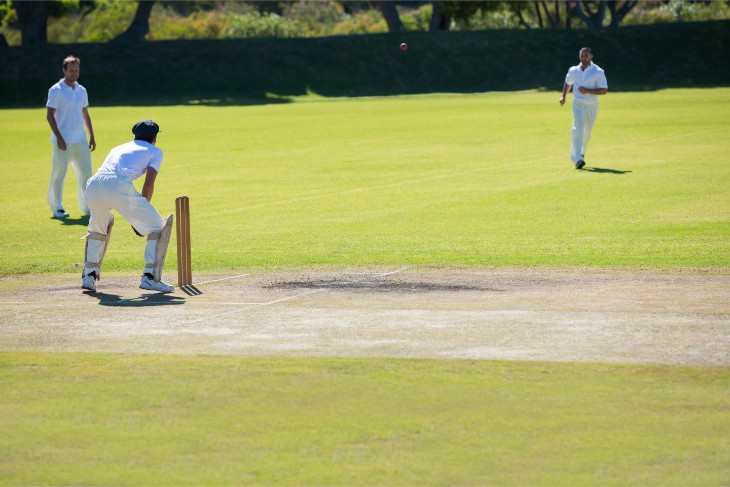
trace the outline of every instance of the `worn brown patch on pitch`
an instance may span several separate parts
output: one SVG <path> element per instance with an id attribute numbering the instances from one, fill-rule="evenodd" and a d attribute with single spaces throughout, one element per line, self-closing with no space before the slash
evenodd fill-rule
<path id="1" fill-rule="evenodd" d="M 105 352 L 368 357 L 401 357 L 613 362 L 707 365 L 730 365 L 730 269 L 661 271 L 606 269 L 467 268 L 430 266 L 402 267 L 320 268 L 252 271 L 242 276 L 196 274 L 195 294 L 178 289 L 169 295 L 138 290 L 139 274 L 103 274 L 96 294 L 80 290 L 80 274 L 4 277 L 0 282 L 0 350 L 99 351 Z"/>

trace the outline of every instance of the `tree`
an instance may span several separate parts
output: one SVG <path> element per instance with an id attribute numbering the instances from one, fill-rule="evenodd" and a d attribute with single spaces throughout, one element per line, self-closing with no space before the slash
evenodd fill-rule
<path id="1" fill-rule="evenodd" d="M 617 7 L 620 2 L 615 1 L 609 2 L 608 7 L 611 14 L 611 22 L 609 27 L 618 27 L 620 23 L 633 8 L 638 4 L 638 0 L 629 0 L 622 2 L 622 5 L 617 10 Z"/>
<path id="2" fill-rule="evenodd" d="M 50 11 L 49 10 L 49 1 L 32 1 L 26 0 L 22 1 L 16 0 L 14 4 L 21 33 L 21 45 L 43 45 L 47 44 L 47 25 Z"/>
<path id="3" fill-rule="evenodd" d="M 441 2 L 438 0 L 432 0 L 432 14 L 429 25 L 429 31 L 444 30 L 448 30 L 450 22 L 450 20 L 447 16 L 443 14 L 440 6 Z"/>
<path id="4" fill-rule="evenodd" d="M 87 14 L 96 7 L 94 0 L 82 0 L 78 2 L 60 1 L 32 0 L 16 0 L 9 5 L 14 9 L 17 23 L 21 33 L 21 45 L 43 45 L 48 43 L 47 32 L 48 22 L 50 18 L 57 18 L 66 15 L 70 12 L 80 9 Z"/>
<path id="5" fill-rule="evenodd" d="M 506 7 L 511 2 L 507 2 L 488 0 L 441 0 L 433 2 L 433 12 L 430 26 L 430 30 L 437 30 L 433 27 L 438 26 L 440 30 L 448 30 L 453 20 L 468 24 L 470 19 L 478 12 L 484 13 L 501 9 Z"/>
<path id="6" fill-rule="evenodd" d="M 573 1 L 559 0 L 554 0 L 552 3 L 545 0 L 534 0 L 530 2 L 521 1 L 509 3 L 509 8 L 518 18 L 519 24 L 528 29 L 532 27 L 523 14 L 523 10 L 533 9 L 537 23 L 537 27 L 541 29 L 546 28 L 551 28 L 555 29 L 564 27 L 567 29 L 571 29 L 572 8 Z M 564 20 L 561 16 L 561 5 L 565 15 Z"/>
<path id="7" fill-rule="evenodd" d="M 591 29 L 604 29 L 608 17 L 610 17 L 609 27 L 618 27 L 629 12 L 638 4 L 640 0 L 532 0 L 508 2 L 507 7 L 517 18 L 520 25 L 528 29 L 533 27 L 544 28 L 560 28 L 571 29 L 573 20 L 578 19 Z"/>
<path id="8" fill-rule="evenodd" d="M 117 43 L 137 43 L 142 42 L 149 31 L 149 19 L 155 0 L 139 0 L 137 10 L 134 18 L 128 29 L 111 41 Z"/>
<path id="9" fill-rule="evenodd" d="M 604 21 L 607 9 L 611 14 L 611 18 L 610 27 L 618 27 L 620 23 L 625 17 L 637 4 L 639 0 L 611 0 L 591 1 L 583 0 L 581 1 L 576 1 L 572 12 L 586 24 L 590 29 L 602 29 L 604 26 Z"/>
<path id="10" fill-rule="evenodd" d="M 540 19 L 540 25 L 542 28 L 542 18 L 540 15 L 540 7 L 542 7 L 543 12 L 544 12 L 548 27 L 553 28 L 560 28 L 561 25 L 560 16 L 559 2 L 556 0 L 554 3 L 554 8 L 551 10 L 545 0 L 540 0 L 535 2 L 535 7 L 538 12 L 538 15 Z"/>
<path id="11" fill-rule="evenodd" d="M 517 16 L 519 24 L 528 29 L 532 27 L 528 21 L 524 18 L 523 12 L 527 7 L 528 1 L 515 1 L 513 2 L 509 2 L 507 6 L 508 10 Z"/>
<path id="12" fill-rule="evenodd" d="M 388 27 L 389 32 L 397 32 L 404 31 L 405 28 L 401 20 L 394 2 L 387 0 L 379 0 L 375 2 L 378 9 L 380 11 L 384 18 Z"/>
<path id="13" fill-rule="evenodd" d="M 16 13 L 14 8 L 9 0 L 0 0 L 0 28 L 5 28 L 12 19 L 16 18 Z M 9 44 L 4 34 L 0 31 L 0 47 L 7 47 Z"/>

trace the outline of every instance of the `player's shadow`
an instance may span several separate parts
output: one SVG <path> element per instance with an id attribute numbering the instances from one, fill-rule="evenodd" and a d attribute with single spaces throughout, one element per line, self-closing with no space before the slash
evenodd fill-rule
<path id="1" fill-rule="evenodd" d="M 631 171 L 625 171 L 606 168 L 594 167 L 586 167 L 582 170 L 589 172 L 599 173 L 612 174 L 625 174 L 633 172 Z"/>
<path id="2" fill-rule="evenodd" d="M 123 298 L 119 295 L 109 293 L 85 291 L 85 294 L 95 297 L 99 300 L 99 305 L 103 306 L 118 307 L 142 307 L 153 306 L 176 305 L 185 304 L 185 298 L 164 293 L 156 293 L 144 294 L 138 297 L 132 298 Z"/>
<path id="3" fill-rule="evenodd" d="M 88 226 L 90 217 L 89 215 L 85 215 L 77 218 L 67 218 L 59 220 L 63 226 L 73 226 L 77 225 L 84 226 Z"/>

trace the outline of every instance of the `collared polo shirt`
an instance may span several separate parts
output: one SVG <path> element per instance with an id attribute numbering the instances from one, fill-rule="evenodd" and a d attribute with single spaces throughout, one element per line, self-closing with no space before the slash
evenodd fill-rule
<path id="1" fill-rule="evenodd" d="M 582 86 L 589 89 L 608 88 L 607 81 L 604 70 L 595 64 L 591 62 L 590 66 L 584 70 L 581 69 L 581 64 L 571 67 L 566 75 L 565 84 L 572 85 L 572 91 L 576 100 L 591 103 L 598 103 L 598 95 L 590 94 L 583 94 L 577 89 Z"/>
<path id="2" fill-rule="evenodd" d="M 76 81 L 73 88 L 69 86 L 61 79 L 58 83 L 54 84 L 49 90 L 48 95 L 47 107 L 56 109 L 54 116 L 60 132 L 66 143 L 87 143 L 87 136 L 85 130 L 82 109 L 88 106 L 88 95 L 86 89 Z M 51 143 L 56 144 L 56 136 L 52 132 L 51 137 Z"/>

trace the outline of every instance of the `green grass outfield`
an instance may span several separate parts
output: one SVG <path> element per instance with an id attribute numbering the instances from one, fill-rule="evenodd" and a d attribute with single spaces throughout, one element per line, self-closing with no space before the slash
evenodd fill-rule
<path id="1" fill-rule="evenodd" d="M 425 264 L 556 267 L 560 266 L 727 269 L 730 264 L 730 88 L 609 94 L 601 99 L 601 110 L 584 171 L 572 170 L 567 157 L 571 111 L 557 104 L 558 93 L 527 92 L 358 99 L 307 98 L 271 105 L 90 108 L 99 146 L 93 157 L 95 170 L 110 148 L 130 139 L 132 122 L 153 117 L 163 128 L 158 141 L 166 156 L 152 203 L 163 213 L 173 212 L 175 195 L 191 197 L 194 272 L 237 272 L 248 269 L 334 265 Z M 421 360 L 296 359 L 237 357 L 28 353 L 0 352 L 0 484 L 192 484 L 482 485 L 487 484 L 600 485 L 727 485 L 730 481 L 730 375 L 727 367 L 698 367 Z M 0 201 L 0 275 L 67 272 L 83 259 L 84 226 L 78 217 L 73 174 L 68 175 L 65 202 L 73 218 L 65 222 L 51 220 L 45 197 L 50 167 L 49 130 L 42 110 L 0 110 L 0 164 L 4 178 Z M 129 273 L 141 270 L 143 242 L 119 219 L 104 269 Z M 169 272 L 174 272 L 175 251 L 171 248 Z"/>
<path id="2" fill-rule="evenodd" d="M 247 358 L 12 353 L 0 355 L 0 383 L 4 389 L 0 407 L 0 485 L 161 485 L 242 484 L 328 485 L 728 485 L 728 454 L 730 447 L 727 392 L 730 386 L 727 368 L 469 361 Z"/>
<path id="3" fill-rule="evenodd" d="M 583 266 L 722 267 L 730 265 L 730 138 L 730 88 L 612 94 L 602 98 L 601 111 L 587 156 L 588 170 L 574 171 L 568 161 L 570 106 L 559 107 L 556 93 L 529 92 L 334 100 L 306 98 L 311 101 L 259 106 L 211 107 L 203 106 L 90 108 L 99 147 L 92 157 L 95 170 L 112 147 L 131 139 L 131 124 L 151 117 L 162 125 L 159 144 L 166 154 L 153 202 L 162 214 L 174 211 L 174 197 L 185 194 L 191 197 L 194 266 L 197 271 L 235 271 L 252 267 L 357 264 L 413 264 Z M 45 199 L 50 168 L 49 131 L 43 110 L 2 110 L 0 164 L 5 178 L 0 198 L 0 274 L 68 271 L 83 258 L 84 226 L 52 221 Z M 106 270 L 135 270 L 142 265 L 142 243 L 121 220 L 105 262 Z M 74 175 L 69 173 L 65 195 L 66 210 L 78 218 Z"/>

